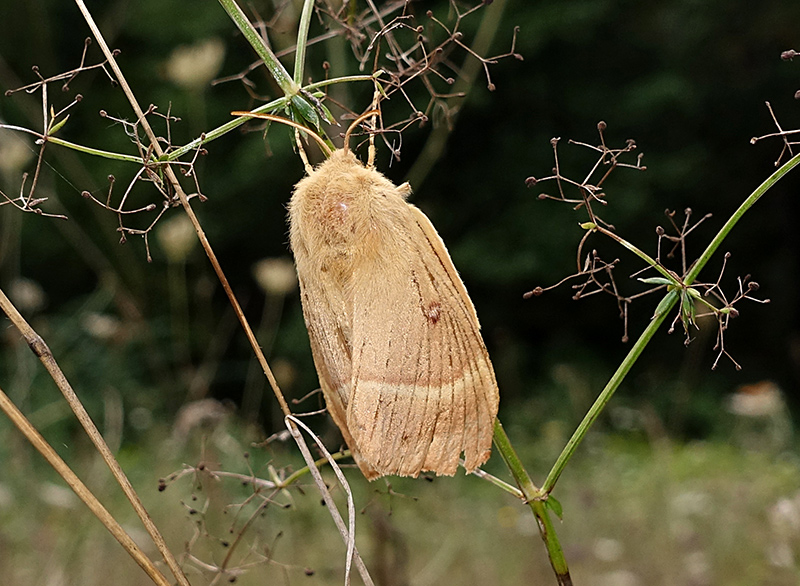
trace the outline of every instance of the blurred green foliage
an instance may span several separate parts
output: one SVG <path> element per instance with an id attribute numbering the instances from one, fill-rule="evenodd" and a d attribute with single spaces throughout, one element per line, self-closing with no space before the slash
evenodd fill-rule
<path id="1" fill-rule="evenodd" d="M 800 469 L 796 458 L 772 458 L 761 452 L 746 453 L 721 442 L 640 442 L 611 434 L 594 434 L 571 463 L 558 490 L 566 514 L 559 526 L 575 583 L 608 586 L 690 584 L 744 586 L 766 583 L 776 586 L 795 585 L 800 542 Z M 157 424 L 138 450 L 123 450 L 119 458 L 168 542 L 192 557 L 184 562 L 191 584 L 209 583 L 214 575 L 209 569 L 231 555 L 222 583 L 235 576 L 237 585 L 282 583 L 323 585 L 343 583 L 345 548 L 315 488 L 305 476 L 292 489 L 275 494 L 265 488 L 257 493 L 242 479 L 270 478 L 269 467 L 274 461 L 297 467 L 303 464 L 294 446 L 275 441 L 264 450 L 251 447 L 260 435 L 227 423 L 189 436 L 182 450 L 167 427 Z M 396 478 L 369 483 L 354 468 L 346 472 L 356 501 L 358 547 L 377 584 L 392 586 L 411 584 L 502 585 L 555 583 L 532 516 L 515 498 L 474 477 L 419 479 Z M 38 584 L 50 581 L 85 586 L 106 585 L 110 574 L 119 586 L 145 585 L 146 577 L 35 455 L 18 448 L 16 464 L 30 466 L 31 474 L 3 478 L 0 484 L 0 567 L 8 583 Z M 103 474 L 92 474 L 91 485 L 152 556 L 154 552 L 113 483 L 102 482 Z M 549 447 L 536 435 L 514 428 L 524 459 L 537 467 L 549 464 Z M 154 477 L 186 472 L 158 493 Z M 92 469 L 93 458 L 70 453 L 80 470 Z M 344 494 L 335 489 L 336 503 L 344 510 Z M 490 461 L 489 470 L 502 473 L 502 463 Z M 335 486 L 333 473 L 324 467 L 326 481 Z M 203 462 L 205 471 L 188 468 Z M 241 476 L 212 476 L 217 471 Z"/>
<path id="2" fill-rule="evenodd" d="M 576 423 L 627 349 L 613 299 L 598 296 L 574 303 L 568 285 L 526 302 L 521 295 L 537 285 L 547 286 L 574 272 L 579 216 L 566 206 L 535 198 L 548 184 L 526 189 L 524 178 L 551 174 L 553 136 L 595 143 L 597 121 L 607 121 L 606 140 L 615 147 L 634 137 L 648 171 L 617 170 L 606 188 L 611 203 L 603 215 L 625 237 L 653 253 L 664 208 L 715 214 L 689 241 L 690 253 L 698 253 L 731 211 L 769 173 L 782 145 L 776 141 L 749 146 L 749 138 L 775 130 L 763 102 L 769 99 L 785 129 L 799 126 L 798 103 L 791 98 L 800 83 L 800 64 L 780 61 L 780 51 L 796 46 L 800 4 L 772 1 L 762 3 L 674 0 L 656 5 L 621 0 L 529 2 L 508 0 L 490 55 L 507 52 L 515 25 L 520 27 L 516 49 L 526 60 L 506 58 L 490 66 L 494 92 L 479 74 L 464 101 L 445 150 L 411 199 L 428 213 L 444 238 L 476 304 L 502 389 L 502 409 L 528 412 L 530 429 L 557 418 Z M 26 282 L 44 298 L 22 307 L 51 346 L 74 385 L 97 413 L 107 393 L 120 393 L 128 413 L 139 407 L 167 419 L 187 400 L 210 396 L 245 405 L 244 416 L 271 428 L 280 421 L 278 412 L 202 250 L 195 246 L 184 260 L 170 261 L 157 236 L 150 239 L 153 263 L 147 263 L 143 240 L 133 237 L 120 246 L 115 216 L 79 196 L 84 189 L 104 200 L 110 173 L 123 191 L 135 168 L 49 146 L 38 190 L 49 198 L 45 210 L 69 215 L 69 221 L 24 215 L 7 205 L 0 208 L 0 286 L 10 291 Z M 702 331 L 686 350 L 678 333 L 654 341 L 617 399 L 621 405 L 653 410 L 675 435 L 703 436 L 718 429 L 724 396 L 743 382 L 777 380 L 794 408 L 800 375 L 797 293 L 798 280 L 797 177 L 790 176 L 747 216 L 724 247 L 734 253 L 722 283 L 735 289 L 735 275 L 753 274 L 772 304 L 744 306 L 725 343 L 745 370 L 737 374 L 726 361 L 712 374 L 714 330 Z M 290 396 L 301 397 L 317 386 L 297 295 L 265 295 L 252 276 L 253 264 L 266 257 L 289 257 L 284 207 L 303 169 L 284 129 L 273 126 L 265 143 L 260 133 L 231 133 L 211 143 L 195 168 L 207 202 L 193 204 L 225 269 Z M 112 1 L 92 8 L 111 46 L 122 50 L 119 62 L 140 101 L 182 118 L 169 126 L 173 143 L 182 144 L 230 119 L 229 111 L 258 105 L 239 81 L 192 88 L 175 84 L 167 65 L 177 48 L 218 38 L 225 50 L 218 77 L 241 72 L 255 57 L 216 2 Z M 0 88 L 6 91 L 35 81 L 32 64 L 46 76 L 76 67 L 88 30 L 72 3 L 52 0 L 0 5 Z M 121 91 L 97 70 L 80 75 L 63 95 L 54 84 L 49 95 L 58 110 L 80 92 L 84 97 L 58 136 L 105 150 L 136 152 L 129 136 L 97 112 L 125 119 L 133 117 Z M 30 409 L 43 409 L 56 400 L 50 385 L 14 332 L 6 328 L 0 348 L 0 385 Z M 386 148 L 379 150 L 378 165 L 395 182 L 402 181 L 446 111 L 435 110 L 430 124 L 404 132 L 401 159 L 390 163 Z M 344 39 L 310 47 L 307 75 L 323 79 L 322 61 L 331 63 L 331 76 L 360 73 Z M 0 117 L 8 123 L 39 129 L 42 111 L 38 96 L 20 92 L 0 100 Z M 639 291 L 628 276 L 640 268 L 625 252 L 595 238 L 591 243 L 607 260 L 622 259 L 615 276 L 623 291 Z M 562 140 L 559 158 L 566 176 L 581 180 L 594 158 Z M 368 107 L 372 89 L 350 84 L 331 93 L 358 111 Z M 22 171 L 33 172 L 33 156 L 22 165 L 3 169 L 1 190 L 12 198 L 19 192 Z M 634 338 L 652 314 L 655 301 L 645 298 L 631 307 L 630 332 Z M 279 22 L 271 36 L 276 51 L 293 44 L 293 31 Z M 262 68 L 251 74 L 256 95 L 277 97 Z M 446 2 L 419 2 L 409 8 L 421 14 L 429 8 L 444 21 L 450 11 Z M 408 116 L 408 107 L 397 95 L 384 106 L 392 121 Z M 139 184 L 131 193 L 131 206 L 158 200 L 153 191 Z M 472 40 L 484 10 L 464 20 L 464 43 Z M 422 85 L 408 89 L 417 107 L 424 109 L 429 94 Z M 272 3 L 250 3 L 266 20 L 273 15 Z M 154 217 L 143 215 L 129 222 L 144 229 Z M 0 141 L 27 141 L 27 137 L 3 132 Z M 92 44 L 87 61 L 98 61 L 100 51 Z M 450 55 L 455 64 L 468 58 L 465 52 Z M 131 438 L 147 427 L 131 425 Z"/>

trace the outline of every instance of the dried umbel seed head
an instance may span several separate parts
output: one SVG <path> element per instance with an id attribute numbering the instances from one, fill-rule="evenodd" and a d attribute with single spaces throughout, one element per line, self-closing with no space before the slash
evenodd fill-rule
<path id="1" fill-rule="evenodd" d="M 540 296 L 544 291 L 544 289 L 540 286 L 536 286 L 533 290 L 526 292 L 523 296 L 524 299 L 529 299 L 532 297 L 536 296 Z"/>

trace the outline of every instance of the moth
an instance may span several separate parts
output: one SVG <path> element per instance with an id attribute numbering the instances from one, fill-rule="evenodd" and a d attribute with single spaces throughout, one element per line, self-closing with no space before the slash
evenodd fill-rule
<path id="1" fill-rule="evenodd" d="M 373 167 L 371 161 L 365 166 L 348 148 L 351 130 L 370 113 L 356 120 L 345 135 L 344 145 L 297 183 L 289 204 L 290 245 L 295 258 L 304 315 L 315 365 L 327 407 L 364 476 L 371 480 L 385 475 L 416 476 L 427 470 L 443 476 L 455 474 L 462 452 L 468 473 L 485 462 L 490 454 L 499 394 L 493 368 L 482 338 L 476 312 L 444 244 L 429 219 L 407 200 L 412 190 L 407 183 L 397 186 Z"/>

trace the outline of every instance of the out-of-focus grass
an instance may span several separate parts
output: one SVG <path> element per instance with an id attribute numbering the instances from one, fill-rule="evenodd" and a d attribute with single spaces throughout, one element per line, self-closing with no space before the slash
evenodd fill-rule
<path id="1" fill-rule="evenodd" d="M 593 435 L 564 474 L 556 492 L 566 514 L 558 527 L 576 585 L 796 585 L 800 550 L 800 462 L 795 455 L 745 452 L 724 442 L 677 444 L 662 440 L 654 444 L 627 436 Z M 190 554 L 208 565 L 220 565 L 233 548 L 228 573 L 217 584 L 342 584 L 345 548 L 309 477 L 287 493 L 274 495 L 244 533 L 240 530 L 269 492 L 254 496 L 252 488 L 235 479 L 213 479 L 207 470 L 222 470 L 269 478 L 268 466 L 298 468 L 302 463 L 292 445 L 274 442 L 268 449 L 251 447 L 254 434 L 230 420 L 215 430 L 191 436 L 180 448 L 165 429 L 153 428 L 144 445 L 122 449 L 121 461 L 175 552 Z M 529 510 L 510 496 L 476 477 L 364 481 L 355 468 L 346 471 L 356 498 L 358 545 L 378 585 L 550 584 L 555 583 Z M 6 584 L 143 586 L 148 579 L 83 507 L 4 423 L 0 433 L 10 455 L 0 475 L 0 575 Z M 89 447 L 79 440 L 73 444 L 56 446 L 151 555 L 157 555 Z M 170 482 L 164 492 L 157 491 L 158 478 L 182 469 L 183 465 L 204 462 L 206 470 Z M 209 583 L 214 575 L 186 558 L 187 574 L 194 585 Z M 490 469 L 503 474 L 498 462 L 490 462 Z M 534 476 L 545 473 L 533 463 Z M 341 505 L 343 491 L 334 489 Z M 536 455 L 536 445 L 524 450 Z M 336 482 L 326 470 L 331 487 Z"/>

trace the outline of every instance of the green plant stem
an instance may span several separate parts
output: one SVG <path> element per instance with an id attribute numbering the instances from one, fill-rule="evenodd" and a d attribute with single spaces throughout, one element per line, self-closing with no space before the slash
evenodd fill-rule
<path id="1" fill-rule="evenodd" d="M 514 449 L 499 419 L 495 419 L 494 426 L 493 441 L 508 468 L 527 501 L 537 498 L 540 494 L 540 490 L 536 487 Z"/>
<path id="2" fill-rule="evenodd" d="M 568 566 L 546 506 L 548 494 L 536 487 L 515 451 L 499 419 L 495 419 L 493 440 L 495 445 L 523 494 L 525 501 L 529 506 L 536 518 L 542 539 L 545 544 L 552 567 L 561 586 L 569 586 L 571 582 Z"/>
<path id="3" fill-rule="evenodd" d="M 678 295 L 668 293 L 659 305 L 659 309 L 644 332 L 643 332 L 588 412 L 563 450 L 547 477 L 542 487 L 542 491 L 548 494 L 552 491 L 563 470 L 593 423 L 609 401 L 644 349 L 679 299 Z M 772 174 L 753 191 L 732 215 L 709 244 L 698 260 L 687 274 L 684 280 L 686 286 L 691 285 L 738 221 L 774 184 L 800 163 L 800 154 L 793 157 Z M 625 246 L 635 252 L 635 247 Z"/>
<path id="4" fill-rule="evenodd" d="M 69 148 L 76 151 L 95 156 L 119 161 L 135 163 L 139 165 L 145 164 L 141 157 L 132 155 L 128 155 L 120 153 L 111 152 L 84 146 L 51 136 L 48 136 L 46 139 L 49 143 Z"/>
<path id="5" fill-rule="evenodd" d="M 234 0 L 218 0 L 222 6 L 264 63 L 269 70 L 273 78 L 287 97 L 295 96 L 299 92 L 300 86 L 292 78 L 266 43 L 258 33 L 242 10 Z"/>
<path id="6" fill-rule="evenodd" d="M 23 127 L 12 125 L 0 124 L 0 129 L 16 131 L 33 135 L 40 141 L 44 141 L 80 152 L 104 158 L 139 164 L 143 164 L 141 157 L 106 151 L 85 146 L 74 143 L 49 135 L 45 136 L 38 132 Z"/>
<path id="7" fill-rule="evenodd" d="M 285 478 L 280 484 L 275 484 L 280 488 L 287 488 L 302 477 L 310 473 L 311 471 L 309 466 L 305 466 Z M 345 450 L 330 454 L 330 459 L 337 461 L 351 456 L 350 450 Z M 322 466 L 329 463 L 328 457 L 323 457 L 314 461 L 315 467 L 319 469 Z"/>
<path id="8" fill-rule="evenodd" d="M 250 119 L 239 117 L 231 120 L 220 126 L 205 133 L 200 137 L 183 146 L 169 152 L 158 160 L 162 162 L 175 161 L 187 153 L 209 142 L 246 123 Z M 309 92 L 329 85 L 362 81 L 373 81 L 382 70 L 372 75 L 361 75 L 345 76 L 321 81 L 310 84 L 302 89 Z M 285 107 L 291 100 L 286 97 L 281 97 L 251 110 L 255 113 L 271 113 Z"/>
<path id="9" fill-rule="evenodd" d="M 663 276 L 677 285 L 680 284 L 675 275 L 646 253 L 628 241 L 624 239 L 617 234 L 597 224 L 593 223 L 590 229 L 601 233 L 617 242 L 622 246 L 632 252 L 647 263 L 651 267 L 657 270 Z"/>
<path id="10" fill-rule="evenodd" d="M 686 285 L 691 285 L 732 229 L 745 213 L 776 183 L 786 174 L 800 163 L 800 153 L 791 158 L 759 185 L 726 222 L 709 244 L 698 260 L 688 273 L 685 279 Z"/>
<path id="11" fill-rule="evenodd" d="M 545 501 L 541 500 L 533 500 L 528 503 L 533 513 L 536 518 L 540 533 L 546 547 L 550 561 L 558 582 L 559 586 L 572 586 L 572 582 L 568 567 L 554 528 L 549 512 L 546 507 Z"/>
<path id="12" fill-rule="evenodd" d="M 294 81 L 298 86 L 302 86 L 307 45 L 308 33 L 315 3 L 315 0 L 305 0 L 304 3 L 298 27 L 298 32 L 295 56 Z"/>
<path id="13" fill-rule="evenodd" d="M 677 301 L 678 296 L 673 296 L 671 302 L 659 314 L 654 316 L 647 327 L 637 340 L 631 349 L 598 397 L 570 439 L 549 473 L 542 487 L 543 493 L 550 494 L 568 462 L 594 422 L 610 400 L 614 393 L 665 319 Z"/>

